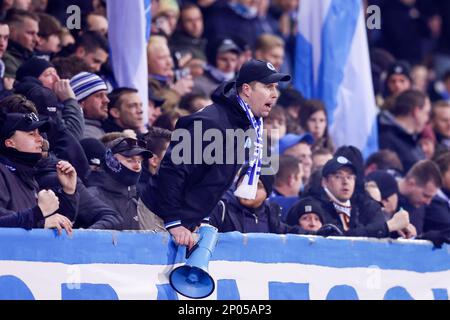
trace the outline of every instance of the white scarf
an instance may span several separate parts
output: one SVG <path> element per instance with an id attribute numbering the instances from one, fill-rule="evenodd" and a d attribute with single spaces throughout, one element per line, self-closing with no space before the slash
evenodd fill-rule
<path id="1" fill-rule="evenodd" d="M 249 162 L 249 168 L 246 173 L 242 182 L 239 186 L 234 193 L 234 195 L 240 198 L 249 199 L 255 199 L 256 195 L 259 178 L 261 171 L 262 160 L 263 150 L 263 122 L 262 117 L 256 119 L 251 111 L 250 106 L 245 103 L 239 95 L 237 95 L 237 99 L 240 105 L 245 112 L 252 125 L 255 130 L 256 134 L 256 142 L 254 143 L 255 147 L 252 159 Z"/>
<path id="2" fill-rule="evenodd" d="M 326 187 L 323 187 L 325 191 L 329 197 L 332 202 L 334 207 L 340 218 L 344 229 L 344 231 L 348 231 L 350 226 L 351 210 L 351 201 L 349 200 L 345 201 L 347 202 L 342 202 L 337 199 Z"/>
<path id="3" fill-rule="evenodd" d="M 325 192 L 326 192 L 330 199 L 332 201 L 335 208 L 339 213 L 343 213 L 347 215 L 349 217 L 351 217 L 351 201 L 349 200 L 345 201 L 347 202 L 342 202 L 337 199 L 328 189 L 329 188 L 324 187 Z"/>

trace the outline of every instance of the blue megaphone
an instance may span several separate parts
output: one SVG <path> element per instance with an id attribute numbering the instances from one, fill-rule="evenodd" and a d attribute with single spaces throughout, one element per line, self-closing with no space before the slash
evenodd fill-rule
<path id="1" fill-rule="evenodd" d="M 215 284 L 213 279 L 208 272 L 208 264 L 218 240 L 218 229 L 210 225 L 200 226 L 198 233 L 199 235 L 199 240 L 196 245 L 196 248 L 191 252 L 185 265 L 178 267 L 171 272 L 169 280 L 172 287 L 179 293 L 189 298 L 199 299 L 207 297 L 215 290 Z"/>

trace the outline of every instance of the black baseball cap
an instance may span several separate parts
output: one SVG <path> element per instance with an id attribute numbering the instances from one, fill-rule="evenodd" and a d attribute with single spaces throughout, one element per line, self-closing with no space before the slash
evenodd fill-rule
<path id="1" fill-rule="evenodd" d="M 217 49 L 217 54 L 227 52 L 232 52 L 237 54 L 238 56 L 241 52 L 241 51 L 239 47 L 237 45 L 232 39 L 227 38 L 222 40 Z"/>
<path id="2" fill-rule="evenodd" d="M 38 129 L 42 132 L 46 132 L 50 130 L 50 123 L 47 121 L 40 121 L 38 116 L 34 113 L 2 113 L 0 116 L 1 138 L 9 138 L 13 135 L 16 130 L 20 131 L 29 132 Z"/>
<path id="3" fill-rule="evenodd" d="M 287 74 L 283 74 L 276 71 L 275 67 L 269 62 L 255 59 L 252 59 L 244 63 L 239 72 L 236 82 L 236 86 L 239 87 L 245 83 L 249 83 L 253 81 L 257 81 L 266 84 L 281 82 L 291 81 L 291 76 Z"/>
<path id="4" fill-rule="evenodd" d="M 343 156 L 337 156 L 339 157 L 334 157 L 327 162 L 324 166 L 322 170 L 322 177 L 326 177 L 332 174 L 345 167 L 346 167 L 350 168 L 356 175 L 356 168 L 352 162 L 345 157 Z"/>
<path id="5" fill-rule="evenodd" d="M 148 159 L 152 157 L 153 153 L 147 149 L 147 145 L 145 141 L 137 139 L 131 138 L 117 138 L 106 145 L 111 149 L 112 154 L 120 154 L 126 157 L 131 157 L 136 155 L 140 155 Z"/>

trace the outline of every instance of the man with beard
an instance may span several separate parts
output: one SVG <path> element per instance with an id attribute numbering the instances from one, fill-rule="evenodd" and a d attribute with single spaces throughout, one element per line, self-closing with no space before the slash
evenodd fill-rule
<path id="1" fill-rule="evenodd" d="M 102 122 L 108 118 L 108 105 L 109 101 L 106 83 L 96 74 L 85 72 L 81 72 L 73 77 L 70 81 L 70 84 L 74 92 L 79 103 L 83 110 L 85 119 L 85 125 L 84 138 L 94 138 L 99 139 L 106 133 L 102 127 Z"/>

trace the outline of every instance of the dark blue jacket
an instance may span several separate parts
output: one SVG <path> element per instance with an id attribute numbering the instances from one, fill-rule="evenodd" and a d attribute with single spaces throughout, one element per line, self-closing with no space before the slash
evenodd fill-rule
<path id="1" fill-rule="evenodd" d="M 210 222 L 213 226 L 217 227 L 219 232 L 230 232 L 237 231 L 243 233 L 268 233 L 285 234 L 289 233 L 298 234 L 306 234 L 306 231 L 297 226 L 291 226 L 284 223 L 280 219 L 281 209 L 279 205 L 266 201 L 258 208 L 254 209 L 243 206 L 239 201 L 232 191 L 228 191 L 216 207 L 211 215 Z"/>
<path id="2" fill-rule="evenodd" d="M 261 31 L 260 24 L 258 17 L 250 18 L 246 18 L 232 10 L 229 4 L 226 2 L 217 1 L 217 2 L 203 10 L 204 10 L 204 17 L 205 21 L 204 36 L 209 41 L 213 41 L 218 38 L 233 38 L 237 36 L 243 40 L 253 48 L 260 31 Z"/>
<path id="3" fill-rule="evenodd" d="M 14 212 L 0 216 L 0 228 L 6 227 L 15 228 L 24 228 L 28 230 L 32 229 L 37 222 L 42 221 L 44 217 L 39 207 L 35 205 L 35 207 L 26 210 L 22 212 Z"/>
<path id="4" fill-rule="evenodd" d="M 102 121 L 102 127 L 105 132 L 105 133 L 116 132 L 121 132 L 126 129 L 121 127 L 111 118 L 107 118 L 103 123 Z"/>
<path id="5" fill-rule="evenodd" d="M 40 189 L 37 182 L 34 177 L 35 171 L 12 162 L 4 157 L 0 157 L 0 216 L 5 216 L 6 222 L 7 226 L 13 226 L 14 220 L 18 223 L 17 227 L 24 227 L 28 229 L 44 227 L 42 214 L 37 205 L 37 194 Z M 57 213 L 64 215 L 72 221 L 76 219 L 79 197 L 78 192 L 72 195 L 65 194 L 60 188 L 54 190 L 60 201 L 60 206 Z M 26 215 L 23 217 L 16 216 L 22 214 Z"/>
<path id="6" fill-rule="evenodd" d="M 388 149 L 396 153 L 399 157 L 403 165 L 405 174 L 416 162 L 425 159 L 425 155 L 418 142 L 419 140 L 419 135 L 412 135 L 408 133 L 396 123 L 394 118 L 390 113 L 382 112 L 378 118 L 379 140 L 379 149 Z"/>
<path id="7" fill-rule="evenodd" d="M 108 205 L 117 212 L 119 212 L 123 220 L 122 228 L 125 230 L 140 230 L 137 209 L 137 193 L 136 186 L 126 186 L 113 179 L 107 172 L 103 172 L 103 174 L 98 175 L 98 179 L 93 185 L 89 187 L 89 190 L 95 198 L 99 199 Z"/>
<path id="8" fill-rule="evenodd" d="M 241 129 L 245 131 L 250 127 L 250 122 L 236 99 L 237 94 L 234 82 L 228 82 L 221 85 L 214 93 L 212 97 L 214 104 L 205 108 L 201 111 L 182 118 L 177 122 L 176 129 L 186 129 L 192 139 L 191 148 L 184 156 L 190 163 L 175 164 L 172 160 L 172 151 L 177 147 L 173 156 L 177 156 L 180 152 L 179 148 L 186 143 L 182 137 L 180 142 L 172 141 L 161 164 L 158 174 L 152 182 L 148 184 L 146 190 L 141 196 L 144 203 L 148 208 L 164 220 L 166 228 L 183 225 L 191 229 L 200 223 L 205 218 L 209 216 L 225 192 L 232 185 L 234 178 L 242 163 L 238 163 L 237 159 L 244 151 L 244 143 L 238 146 L 235 140 L 225 144 L 226 129 Z M 202 139 L 203 135 L 207 129 L 220 129 L 223 137 L 223 149 L 217 150 L 223 154 L 223 164 L 206 164 L 203 158 L 203 150 L 212 143 Z M 226 156 L 231 154 L 235 156 L 231 164 L 227 164 Z"/>
<path id="9" fill-rule="evenodd" d="M 410 223 L 414 225 L 416 229 L 418 235 L 420 235 L 423 231 L 424 224 L 426 212 L 425 211 L 425 206 L 417 207 L 413 206 L 406 197 L 401 194 L 399 194 L 398 206 L 397 211 L 401 208 L 409 212 Z"/>
<path id="10" fill-rule="evenodd" d="M 95 229 L 121 230 L 123 222 L 121 215 L 88 190 L 80 179 L 77 180 L 77 191 L 79 195 L 79 201 L 77 207 L 77 215 L 74 224 L 74 228 Z M 56 190 L 60 187 L 54 167 L 58 160 L 52 157 L 40 161 L 37 172 L 35 176 L 41 188 L 49 188 Z"/>
<path id="11" fill-rule="evenodd" d="M 423 232 L 426 232 L 436 230 L 444 230 L 450 228 L 450 198 L 448 195 L 450 192 L 442 190 L 439 190 L 437 195 L 433 199 L 430 205 L 426 207 L 425 219 L 424 220 Z"/>

